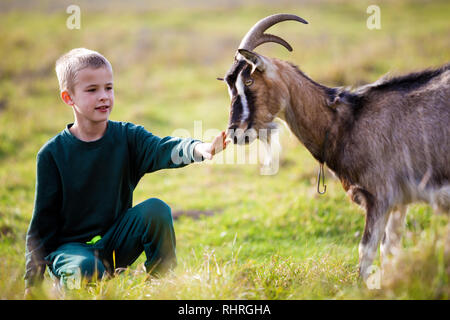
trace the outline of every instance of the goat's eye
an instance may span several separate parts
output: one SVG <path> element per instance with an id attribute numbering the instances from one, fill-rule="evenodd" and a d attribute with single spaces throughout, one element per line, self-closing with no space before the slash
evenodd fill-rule
<path id="1" fill-rule="evenodd" d="M 252 79 L 249 79 L 245 80 L 245 85 L 248 86 L 249 86 L 253 84 L 253 80 Z"/>

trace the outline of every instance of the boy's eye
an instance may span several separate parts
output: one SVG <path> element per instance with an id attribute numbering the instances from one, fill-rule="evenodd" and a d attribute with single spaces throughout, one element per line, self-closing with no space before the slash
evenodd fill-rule
<path id="1" fill-rule="evenodd" d="M 112 90 L 114 88 L 110 87 L 107 87 L 106 90 Z"/>
<path id="2" fill-rule="evenodd" d="M 90 89 L 86 90 L 89 92 L 95 92 L 96 89 L 94 88 Z"/>

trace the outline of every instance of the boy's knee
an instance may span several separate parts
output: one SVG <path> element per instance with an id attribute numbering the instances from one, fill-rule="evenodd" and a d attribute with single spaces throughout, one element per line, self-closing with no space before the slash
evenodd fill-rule
<path id="1" fill-rule="evenodd" d="M 163 201 L 157 198 L 150 198 L 142 203 L 143 207 L 141 213 L 146 221 L 149 222 L 157 220 L 158 222 L 167 223 L 172 223 L 172 219 L 171 208 Z"/>

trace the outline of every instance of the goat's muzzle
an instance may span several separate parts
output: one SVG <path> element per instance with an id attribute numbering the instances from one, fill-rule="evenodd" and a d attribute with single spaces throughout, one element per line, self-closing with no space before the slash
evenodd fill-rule
<path id="1" fill-rule="evenodd" d="M 229 126 L 226 132 L 227 139 L 233 141 L 234 144 L 244 145 L 245 144 L 249 144 L 259 137 L 257 132 L 254 128 L 250 128 L 245 124 L 240 126 L 236 124 L 234 124 Z"/>

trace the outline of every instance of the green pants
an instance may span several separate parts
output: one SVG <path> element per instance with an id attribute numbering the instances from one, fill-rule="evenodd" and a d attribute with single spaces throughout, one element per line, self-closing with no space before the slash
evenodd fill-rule
<path id="1" fill-rule="evenodd" d="M 155 275 L 160 274 L 176 266 L 176 242 L 170 206 L 158 199 L 151 198 L 129 209 L 102 237 L 99 241 L 92 245 L 72 242 L 64 244 L 59 247 L 46 258 L 51 264 L 50 269 L 54 276 L 59 278 L 62 285 L 70 287 L 77 286 L 82 277 L 90 279 L 95 278 L 100 278 L 108 273 L 113 274 L 115 268 L 127 267 L 133 263 L 144 250 L 147 259 L 145 265 L 147 271 Z"/>

